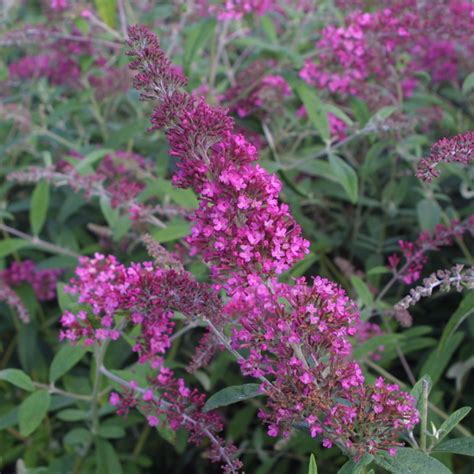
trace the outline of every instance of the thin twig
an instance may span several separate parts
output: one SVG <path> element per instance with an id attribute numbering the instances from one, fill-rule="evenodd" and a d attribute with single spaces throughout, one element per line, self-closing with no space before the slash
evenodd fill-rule
<path id="1" fill-rule="evenodd" d="M 33 245 L 43 249 L 50 252 L 70 256 L 79 259 L 80 255 L 73 251 L 56 245 L 45 241 L 35 236 L 32 236 L 2 223 L 0 223 L 0 229 L 10 234 L 28 241 L 32 243 Z"/>

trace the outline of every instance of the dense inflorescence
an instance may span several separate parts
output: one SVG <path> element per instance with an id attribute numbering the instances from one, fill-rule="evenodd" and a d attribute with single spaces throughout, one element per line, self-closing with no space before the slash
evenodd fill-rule
<path id="1" fill-rule="evenodd" d="M 56 298 L 56 289 L 58 278 L 64 272 L 60 269 L 38 269 L 33 261 L 28 260 L 17 262 L 13 262 L 7 269 L 0 272 L 0 278 L 7 284 L 13 287 L 21 285 L 23 283 L 29 283 L 32 287 L 37 297 L 41 301 L 48 301 Z"/>
<path id="2" fill-rule="evenodd" d="M 474 216 L 471 216 L 462 222 L 455 220 L 448 225 L 438 224 L 432 233 L 425 231 L 413 242 L 400 240 L 399 245 L 405 260 L 402 267 L 398 269 L 401 259 L 397 254 L 391 255 L 388 260 L 393 272 L 406 284 L 411 284 L 418 280 L 421 276 L 423 269 L 428 261 L 427 252 L 439 250 L 442 247 L 452 245 L 455 238 L 461 238 L 464 234 L 474 236 Z"/>
<path id="3" fill-rule="evenodd" d="M 387 385 L 380 379 L 374 387 L 366 386 L 360 366 L 349 357 L 351 350 L 349 337 L 355 335 L 359 324 L 359 316 L 354 304 L 337 284 L 316 276 L 310 286 L 304 279 L 297 279 L 294 285 L 254 281 L 252 287 L 235 294 L 224 310 L 240 323 L 233 331 L 232 344 L 234 349 L 247 351 L 249 356 L 240 361 L 242 372 L 253 377 L 267 377 L 270 383 L 262 383 L 262 388 L 268 396 L 266 407 L 259 415 L 269 425 L 268 434 L 288 436 L 294 426 L 306 426 L 313 437 L 323 434 L 325 447 L 337 444 L 348 453 L 358 456 L 366 452 L 373 453 L 381 449 L 392 450 L 401 444 L 396 441 L 401 431 L 412 429 L 418 420 L 410 396 L 399 391 L 399 387 Z M 373 419 L 366 419 L 367 413 L 374 413 Z"/>
<path id="4" fill-rule="evenodd" d="M 141 26 L 130 31 L 134 69 L 139 70 L 137 86 L 146 92 L 144 97 L 158 101 L 153 117 L 156 126 L 162 125 L 170 141 L 171 154 L 178 158 L 178 172 L 174 178 L 176 185 L 194 188 L 200 199 L 200 206 L 193 218 L 194 227 L 189 241 L 193 250 L 211 264 L 214 278 L 219 278 L 231 298 L 223 311 L 235 325 L 232 340 L 232 348 L 237 351 L 244 350 L 248 356 L 239 360 L 243 373 L 263 379 L 263 388 L 269 397 L 268 408 L 261 416 L 270 423 L 270 434 L 286 433 L 305 409 L 313 415 L 311 425 L 314 436 L 324 430 L 328 445 L 338 440 L 344 449 L 355 454 L 393 448 L 398 445 L 396 438 L 402 431 L 413 427 L 418 419 L 410 397 L 381 382 L 374 387 L 366 387 L 360 366 L 350 359 L 351 345 L 348 337 L 355 334 L 358 315 L 353 304 L 335 284 L 317 277 L 310 287 L 301 279 L 293 285 L 279 284 L 275 276 L 302 257 L 308 247 L 287 208 L 278 201 L 281 185 L 278 180 L 253 163 L 257 158 L 255 149 L 240 136 L 232 133 L 232 123 L 222 109 L 212 108 L 200 100 L 180 92 L 177 86 L 185 84 L 180 75 L 177 79 L 173 68 L 160 50 L 158 40 Z M 372 433 L 371 444 L 363 443 L 351 424 L 351 431 L 343 430 L 349 421 L 363 416 L 369 405 L 379 398 L 387 402 L 379 404 L 374 411 L 377 422 L 362 426 L 362 431 L 381 430 L 378 434 Z M 349 405 L 339 404 L 334 399 L 336 391 Z"/>
<path id="5" fill-rule="evenodd" d="M 471 2 L 459 0 L 428 2 L 418 2 L 414 10 L 412 0 L 398 0 L 390 2 L 382 2 L 379 9 L 368 12 L 357 9 L 348 14 L 343 25 L 328 25 L 322 31 L 322 37 L 316 42 L 317 60 L 308 59 L 299 75 L 307 82 L 330 92 L 368 97 L 375 94 L 381 97 L 385 94 L 397 94 L 397 85 L 400 81 L 404 94 L 411 94 L 417 84 L 416 73 L 421 70 L 431 73 L 433 81 L 453 80 L 457 78 L 460 62 L 471 57 L 474 47 L 469 35 L 474 15 Z M 371 78 L 376 78 L 379 84 L 384 84 L 385 91 L 375 89 L 366 82 Z"/>
<path id="6" fill-rule="evenodd" d="M 72 163 L 66 160 L 60 160 L 52 166 L 46 168 L 36 167 L 31 167 L 10 174 L 7 179 L 24 183 L 35 182 L 45 180 L 57 186 L 67 185 L 77 192 L 82 192 L 87 199 L 93 196 L 106 197 L 113 208 L 121 206 L 129 209 L 134 200 L 144 189 L 146 185 L 144 178 L 151 170 L 151 163 L 141 156 L 131 152 L 119 150 L 104 156 L 96 170 L 92 173 L 85 174 L 78 171 Z M 71 151 L 68 155 L 79 163 L 85 158 L 77 152 Z"/>
<path id="7" fill-rule="evenodd" d="M 173 178 L 174 184 L 180 187 L 190 187 L 200 196 L 199 207 L 191 218 L 194 225 L 191 236 L 187 238 L 192 254 L 199 254 L 210 264 L 214 280 L 225 284 L 228 289 L 247 283 L 249 277 L 261 274 L 272 275 L 281 273 L 303 257 L 308 251 L 309 242 L 301 237 L 301 229 L 290 214 L 288 206 L 279 202 L 278 198 L 281 188 L 280 181 L 257 164 L 252 163 L 258 158 L 255 147 L 246 141 L 243 136 L 232 133 L 233 123 L 224 109 L 211 107 L 202 100 L 183 93 L 177 89 L 186 83 L 180 72 L 173 67 L 160 49 L 158 39 L 145 29 L 138 27 L 130 30 L 132 49 L 130 53 L 135 59 L 130 66 L 138 72 L 135 78 L 135 86 L 141 90 L 144 98 L 157 100 L 158 104 L 152 116 L 153 127 L 165 129 L 170 145 L 170 154 L 176 158 L 178 170 Z"/>
<path id="8" fill-rule="evenodd" d="M 255 113 L 264 117 L 279 110 L 282 106 L 284 99 L 292 96 L 292 91 L 285 79 L 280 75 L 267 73 L 275 66 L 274 62 L 268 61 L 257 61 L 252 63 L 236 76 L 236 84 L 227 90 L 221 98 L 222 102 L 229 107 L 229 111 L 236 114 L 239 117 L 244 118 Z"/>
<path id="9" fill-rule="evenodd" d="M 417 169 L 417 177 L 424 181 L 429 182 L 438 177 L 440 173 L 437 167 L 440 163 L 458 163 L 467 165 L 474 160 L 474 132 L 470 131 L 450 138 L 444 138 L 436 142 L 431 148 L 430 155 L 419 162 Z"/>
<path id="10" fill-rule="evenodd" d="M 34 55 L 27 55 L 9 65 L 9 74 L 11 79 L 18 80 L 36 80 L 42 77 L 46 78 L 51 84 L 58 85 L 63 85 L 78 86 L 80 81 L 81 76 L 80 57 L 86 55 L 92 54 L 92 44 L 80 35 L 76 36 L 85 41 L 79 41 L 60 39 L 49 45 L 47 51 Z"/>
<path id="11" fill-rule="evenodd" d="M 2 301 L 12 308 L 16 310 L 21 321 L 28 323 L 31 318 L 26 307 L 14 289 L 24 283 L 30 284 L 38 300 L 43 301 L 49 301 L 56 298 L 56 288 L 58 279 L 62 273 L 62 269 L 38 269 L 33 261 L 29 260 L 14 262 L 4 270 L 0 271 L 0 301 Z"/>

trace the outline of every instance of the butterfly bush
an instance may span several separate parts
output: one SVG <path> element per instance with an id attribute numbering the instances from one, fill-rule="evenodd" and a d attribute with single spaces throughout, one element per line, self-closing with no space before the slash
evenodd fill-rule
<path id="1" fill-rule="evenodd" d="M 201 257 L 211 268 L 212 286 L 198 282 L 171 259 L 163 259 L 163 252 L 146 241 L 157 261 L 123 265 L 114 257 L 97 254 L 94 258 L 81 258 L 77 274 L 65 290 L 76 295 L 84 309 L 63 314 L 61 338 L 90 345 L 118 339 L 123 331 L 138 327 L 133 348 L 140 363 L 148 362 L 156 372 L 148 378 L 149 387 L 139 387 L 135 381 L 123 383 L 124 392 L 112 394 L 110 401 L 123 415 L 132 407 L 142 408 L 150 425 L 155 426 L 165 417 L 172 428 L 188 427 L 193 441 L 200 442 L 204 436 L 211 441 L 215 460 L 219 458 L 229 472 L 237 472 L 241 465 L 235 458 L 236 449 L 217 436 L 223 425 L 217 415 L 202 413 L 204 396 L 189 387 L 163 363 L 172 340 L 174 311 L 179 311 L 190 324 L 205 323 L 208 328 L 189 369 L 211 359 L 204 346 L 229 350 L 237 359 L 243 374 L 259 379 L 266 402 L 258 417 L 268 426 L 269 436 L 288 436 L 295 427 L 306 428 L 313 437 L 322 436 L 324 447 L 338 446 L 353 458 L 383 450 L 394 455 L 401 434 L 413 429 L 418 420 L 413 398 L 380 378 L 373 385 L 367 384 L 360 365 L 351 358 L 352 339 L 356 338 L 360 320 L 357 308 L 340 287 L 325 278 L 297 279 L 291 284 L 278 282 L 278 276 L 306 256 L 309 246 L 287 205 L 279 201 L 282 183 L 258 164 L 256 148 L 234 131 L 234 125 L 224 109 L 206 104 L 202 98 L 182 92 L 186 81 L 179 69 L 173 66 L 161 50 L 158 38 L 143 26 L 129 28 L 131 67 L 135 72 L 135 87 L 141 91 L 143 99 L 155 101 L 151 128 L 164 130 L 170 145 L 170 154 L 177 160 L 173 183 L 178 187 L 194 189 L 200 204 L 190 217 L 192 224 L 191 234 L 186 240 L 192 254 Z"/>

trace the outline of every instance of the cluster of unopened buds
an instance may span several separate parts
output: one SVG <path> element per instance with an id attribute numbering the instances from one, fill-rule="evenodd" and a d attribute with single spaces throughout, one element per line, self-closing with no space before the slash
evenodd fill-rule
<path id="1" fill-rule="evenodd" d="M 147 387 L 139 387 L 137 383 L 121 381 L 124 391 L 112 394 L 110 402 L 123 414 L 136 405 L 143 409 L 150 425 L 154 426 L 165 419 L 174 428 L 185 426 L 191 431 L 191 440 L 198 442 L 205 436 L 213 446 L 212 458 L 221 461 L 228 472 L 238 472 L 242 464 L 235 459 L 236 448 L 225 444 L 217 434 L 223 427 L 218 415 L 203 413 L 204 396 L 193 390 L 167 368 L 164 359 L 173 337 L 175 311 L 181 312 L 189 324 L 201 323 L 207 326 L 205 341 L 217 350 L 226 349 L 236 357 L 242 372 L 259 380 L 267 401 L 259 415 L 271 436 L 289 436 L 294 427 L 305 427 L 313 437 L 322 436 L 324 446 L 338 445 L 347 455 L 358 458 L 364 454 L 386 451 L 394 455 L 401 434 L 414 428 L 418 417 L 412 396 L 378 378 L 374 385 L 366 384 L 361 366 L 351 358 L 351 341 L 357 334 L 359 316 L 356 306 L 336 284 L 318 276 L 310 282 L 301 277 L 290 284 L 278 282 L 278 275 L 290 268 L 307 254 L 309 246 L 287 205 L 279 201 L 281 182 L 256 163 L 258 157 L 255 147 L 233 131 L 233 123 L 225 110 L 209 106 L 201 99 L 183 92 L 185 78 L 166 58 L 155 35 L 142 26 L 129 29 L 132 65 L 135 74 L 135 86 L 142 91 L 142 98 L 157 101 L 151 121 L 155 128 L 163 128 L 170 143 L 170 154 L 179 160 L 173 181 L 176 186 L 194 189 L 200 204 L 190 219 L 193 226 L 187 241 L 192 253 L 203 259 L 211 269 L 212 286 L 198 282 L 170 259 L 163 267 L 151 262 L 122 265 L 112 256 L 96 255 L 93 259 L 83 258 L 67 290 L 77 295 L 84 309 L 75 314 L 68 312 L 63 315 L 61 337 L 77 343 L 99 344 L 119 338 L 122 332 L 137 326 L 134 349 L 140 363 L 149 363 L 152 370 Z M 163 250 L 155 248 L 157 260 L 163 260 Z M 154 248 L 148 237 L 147 246 Z"/>

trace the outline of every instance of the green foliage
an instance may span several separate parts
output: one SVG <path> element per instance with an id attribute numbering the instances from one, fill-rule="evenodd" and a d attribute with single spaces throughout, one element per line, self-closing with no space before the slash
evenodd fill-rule
<path id="1" fill-rule="evenodd" d="M 212 395 L 207 401 L 204 407 L 204 411 L 209 411 L 224 406 L 230 405 L 244 400 L 262 395 L 259 384 L 250 383 L 252 384 L 245 384 L 237 386 L 233 386 L 227 387 Z"/>
<path id="2" fill-rule="evenodd" d="M 20 434 L 23 436 L 29 436 L 38 428 L 46 415 L 51 402 L 50 394 L 45 390 L 39 390 L 28 396 L 21 404 L 19 408 L 18 415 Z"/>
<path id="3" fill-rule="evenodd" d="M 49 379 L 51 383 L 55 382 L 61 377 L 75 366 L 82 358 L 86 352 L 85 348 L 81 346 L 73 346 L 65 345 L 56 353 L 51 363 L 50 368 L 50 372 Z"/>
<path id="4" fill-rule="evenodd" d="M 5 369 L 0 371 L 0 380 L 8 382 L 24 390 L 31 391 L 35 390 L 33 383 L 30 377 L 22 371 L 18 369 Z"/>
<path id="5" fill-rule="evenodd" d="M 395 457 L 376 457 L 376 463 L 390 472 L 398 474 L 424 474 L 428 473 L 437 474 L 450 474 L 450 470 L 445 467 L 440 461 L 420 451 L 410 448 L 399 448 Z"/>
<path id="6" fill-rule="evenodd" d="M 311 454 L 310 457 L 308 470 L 308 474 L 318 474 L 318 470 L 316 460 L 314 454 Z"/>

